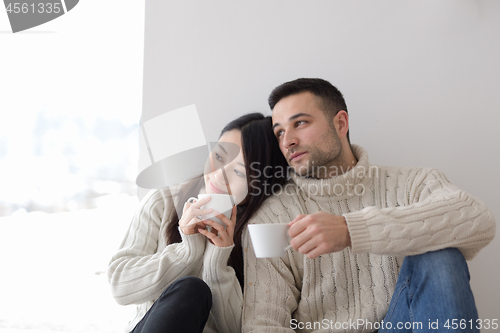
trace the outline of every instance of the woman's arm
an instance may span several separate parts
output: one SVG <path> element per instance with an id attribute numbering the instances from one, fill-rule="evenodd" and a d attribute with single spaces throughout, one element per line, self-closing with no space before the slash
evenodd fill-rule
<path id="1" fill-rule="evenodd" d="M 185 235 L 181 232 L 182 242 L 168 245 L 162 250 L 158 249 L 160 237 L 164 237 L 164 224 L 168 223 L 167 219 L 169 215 L 167 209 L 168 202 L 162 191 L 151 191 L 141 202 L 140 208 L 133 217 L 131 224 L 118 252 L 112 258 L 108 267 L 108 281 L 110 282 L 113 296 L 118 303 L 124 305 L 142 303 L 149 300 L 155 300 L 170 283 L 183 276 L 190 275 L 196 275 L 201 269 L 203 254 L 205 247 L 205 237 L 199 234 Z"/>
<path id="2" fill-rule="evenodd" d="M 234 269 L 228 265 L 228 261 L 234 246 L 234 231 L 236 224 L 236 206 L 234 206 L 231 215 L 231 220 L 223 214 L 216 215 L 226 226 L 210 220 L 203 220 L 204 224 L 211 227 L 211 231 L 199 228 L 199 232 L 207 237 L 203 265 L 202 278 L 210 288 L 212 293 L 212 306 L 211 315 L 216 326 L 217 333 L 241 333 L 242 291 Z"/>
<path id="3" fill-rule="evenodd" d="M 203 263 L 203 272 L 202 277 L 212 291 L 212 315 L 217 328 L 217 332 L 222 333 L 237 333 L 241 332 L 241 321 L 243 297 L 241 287 L 235 273 L 234 269 L 227 264 L 230 255 L 235 245 L 234 244 L 226 247 L 222 247 L 216 246 L 207 240 Z"/>

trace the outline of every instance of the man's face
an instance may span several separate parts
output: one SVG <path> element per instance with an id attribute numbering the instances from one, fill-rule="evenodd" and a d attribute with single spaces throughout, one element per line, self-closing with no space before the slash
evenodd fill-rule
<path id="1" fill-rule="evenodd" d="M 333 119 L 327 119 L 324 113 L 320 108 L 319 98 L 309 92 L 305 92 L 289 96 L 282 99 L 275 105 L 272 116 L 274 133 L 279 142 L 280 149 L 294 171 L 301 176 L 305 176 L 317 178 L 322 178 L 327 177 L 323 173 L 338 164 L 337 160 L 341 154 L 342 150 L 342 144 L 336 131 L 333 124 Z"/>

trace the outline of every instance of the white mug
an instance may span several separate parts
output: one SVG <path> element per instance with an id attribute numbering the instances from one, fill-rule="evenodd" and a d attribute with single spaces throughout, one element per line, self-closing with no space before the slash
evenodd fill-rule
<path id="1" fill-rule="evenodd" d="M 289 227 L 288 223 L 277 223 L 273 224 L 248 224 L 248 228 L 256 257 L 259 258 L 282 257 L 286 255 L 286 251 L 290 248 L 288 232 Z"/>
<path id="2" fill-rule="evenodd" d="M 192 199 L 199 200 L 209 196 L 211 197 L 210 201 L 204 205 L 199 208 L 201 209 L 212 209 L 217 212 L 225 215 L 226 217 L 231 218 L 231 212 L 235 202 L 236 198 L 235 196 L 224 194 L 199 194 L 197 199 L 195 198 L 189 198 L 188 201 L 192 201 Z M 211 220 L 224 226 L 227 226 L 220 219 L 215 216 L 214 212 L 204 215 L 196 216 L 202 220 Z"/>

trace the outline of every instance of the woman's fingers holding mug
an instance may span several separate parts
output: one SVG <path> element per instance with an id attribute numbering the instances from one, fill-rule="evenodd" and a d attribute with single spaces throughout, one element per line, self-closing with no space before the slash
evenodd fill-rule
<path id="1" fill-rule="evenodd" d="M 209 196 L 207 196 L 200 199 L 196 199 L 196 201 L 192 203 L 192 207 L 195 208 L 199 208 L 210 201 L 211 199 L 211 197 Z M 190 199 L 192 199 L 191 197 Z"/>
<path id="2" fill-rule="evenodd" d="M 231 219 L 230 219 L 224 214 L 217 212 L 219 211 L 214 210 L 213 212 L 214 216 L 215 216 L 221 220 L 226 226 L 232 226 L 234 227 L 236 223 L 236 214 L 231 215 Z"/>
<path id="3" fill-rule="evenodd" d="M 214 215 L 218 218 L 224 223 L 226 227 L 225 230 L 231 239 L 233 238 L 235 226 L 236 224 L 236 214 L 234 213 L 231 217 L 231 219 L 227 218 L 228 217 L 223 214 L 219 213 L 216 211 L 214 211 Z"/>
<path id="4" fill-rule="evenodd" d="M 190 197 L 185 203 L 183 209 L 183 213 L 187 211 L 186 210 L 190 208 L 193 204 L 197 203 L 198 199 L 195 197 Z"/>
<path id="5" fill-rule="evenodd" d="M 213 212 L 213 209 L 200 209 L 192 208 L 191 210 L 191 214 L 197 216 L 201 215 L 205 215 Z"/>
<path id="6" fill-rule="evenodd" d="M 197 217 L 193 217 L 187 224 L 181 226 L 181 231 L 186 235 L 190 235 L 198 233 L 198 228 L 203 227 L 205 226 L 202 221 L 198 218 Z"/>
<path id="7" fill-rule="evenodd" d="M 207 225 L 212 227 L 212 231 L 216 231 L 215 233 L 211 233 L 210 237 L 206 235 L 212 241 L 214 245 L 221 247 L 226 247 L 231 245 L 234 243 L 233 240 L 232 229 L 227 228 L 220 224 L 211 220 L 204 220 L 203 223 Z M 204 235 L 206 234 L 202 232 Z"/>
<path id="8" fill-rule="evenodd" d="M 231 219 L 235 224 L 236 222 L 237 208 L 236 204 L 235 206 L 233 206 L 231 213 Z"/>
<path id="9" fill-rule="evenodd" d="M 191 198 L 184 204 L 182 220 L 187 221 L 185 220 L 189 221 L 193 218 L 200 215 L 203 215 L 211 213 L 214 209 L 199 209 L 202 205 L 206 204 L 207 200 L 206 201 L 207 197 L 201 199 L 194 202 L 193 203 L 191 199 L 197 199 L 195 198 Z M 208 197 L 209 201 L 210 197 Z"/>
<path id="10" fill-rule="evenodd" d="M 206 229 L 200 228 L 198 228 L 198 232 L 202 234 L 208 238 L 210 242 L 216 246 L 222 247 L 222 243 L 221 239 L 219 239 L 218 235 L 213 232 Z"/>
<path id="11" fill-rule="evenodd" d="M 192 204 L 192 203 L 189 202 L 189 200 L 185 202 L 183 208 L 183 215 L 185 214 Z"/>

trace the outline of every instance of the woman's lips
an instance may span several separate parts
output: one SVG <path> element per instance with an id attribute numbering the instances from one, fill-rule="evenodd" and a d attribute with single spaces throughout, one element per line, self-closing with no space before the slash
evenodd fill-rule
<path id="1" fill-rule="evenodd" d="M 209 186 L 213 192 L 215 192 L 217 194 L 225 194 L 228 192 L 223 191 L 216 187 L 209 181 Z"/>

